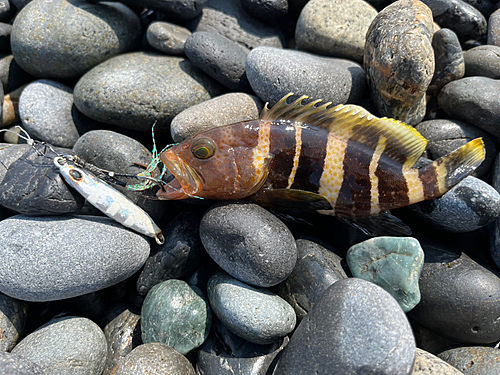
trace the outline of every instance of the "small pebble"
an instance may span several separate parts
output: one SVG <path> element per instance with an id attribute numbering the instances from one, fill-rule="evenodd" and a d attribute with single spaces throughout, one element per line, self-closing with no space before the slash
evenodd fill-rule
<path id="1" fill-rule="evenodd" d="M 269 22 L 271 24 L 277 20 L 281 19 L 288 13 L 289 7 L 288 0 L 240 0 L 243 7 L 249 14 L 258 19 Z"/>
<path id="2" fill-rule="evenodd" d="M 276 285 L 288 277 L 296 264 L 297 250 L 294 238 L 290 231 L 279 219 L 263 208 L 253 203 L 224 202 L 213 205 L 205 214 L 200 225 L 200 236 L 205 249 L 214 261 L 223 269 L 232 276 L 248 284 L 260 287 L 264 287 Z"/>
<path id="3" fill-rule="evenodd" d="M 155 49 L 169 55 L 184 55 L 184 46 L 186 41 L 191 34 L 191 32 L 186 28 L 166 22 L 157 21 L 150 24 L 147 29 L 146 38 L 149 44 Z"/>
<path id="4" fill-rule="evenodd" d="M 4 294 L 0 293 L 0 352 L 5 351 L 11 351 L 17 343 L 23 333 L 27 317 L 28 309 L 28 302 L 17 300 Z"/>
<path id="5" fill-rule="evenodd" d="M 0 351 L 0 375 L 43 375 L 44 373 L 41 367 L 36 364 L 25 359 L 20 356 L 4 351 Z"/>
<path id="6" fill-rule="evenodd" d="M 214 275 L 210 278 L 207 289 L 209 301 L 214 313 L 222 322 L 228 328 L 237 335 L 253 343 L 260 344 L 269 344 L 280 340 L 295 328 L 296 316 L 292 307 L 284 300 L 278 296 L 266 290 L 252 287 L 222 272 Z"/>
<path id="7" fill-rule="evenodd" d="M 437 356 L 467 375 L 483 375 L 500 373 L 500 352 L 497 348 L 476 346 L 464 346 L 450 349 L 440 352 Z"/>
<path id="8" fill-rule="evenodd" d="M 428 352 L 417 347 L 416 353 L 416 357 L 414 369 L 412 375 L 459 375 L 463 374 L 463 373 L 438 357 Z"/>
<path id="9" fill-rule="evenodd" d="M 1 57 L 0 60 L 0 80 L 6 93 L 9 93 L 34 80 L 35 78 L 22 69 L 17 63 L 12 54 Z"/>
<path id="10" fill-rule="evenodd" d="M 142 339 L 144 343 L 157 342 L 167 344 L 181 354 L 185 354 L 198 347 L 205 341 L 210 330 L 211 320 L 211 311 L 208 303 L 200 290 L 195 287 L 190 287 L 185 281 L 170 279 L 154 286 L 147 295 L 141 310 L 141 325 Z"/>
<path id="11" fill-rule="evenodd" d="M 491 45 L 498 46 L 500 47 L 500 9 L 497 9 L 497 10 L 493 12 L 489 18 L 488 22 L 487 39 L 487 45 Z"/>
<path id="12" fill-rule="evenodd" d="M 464 53 L 465 69 L 465 76 L 481 76 L 496 79 L 500 79 L 500 47 L 493 45 L 485 45 L 470 49 Z"/>
<path id="13" fill-rule="evenodd" d="M 27 336 L 13 349 L 12 353 L 20 356 L 40 366 L 45 374 L 100 375 L 103 371 L 106 359 L 107 345 L 104 334 L 97 324 L 86 318 L 78 317 L 63 317 L 54 319 Z"/>

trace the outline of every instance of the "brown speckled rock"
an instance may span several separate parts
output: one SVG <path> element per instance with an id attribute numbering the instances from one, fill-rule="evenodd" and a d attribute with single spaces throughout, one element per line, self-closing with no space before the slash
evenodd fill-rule
<path id="1" fill-rule="evenodd" d="M 465 374 L 474 375 L 481 375 L 496 374 L 500 373 L 500 350 L 490 347 L 484 346 L 466 346 L 464 347 L 459 347 L 446 350 L 438 354 L 437 356 L 456 368 L 460 370 Z"/>
<path id="2" fill-rule="evenodd" d="M 412 375 L 459 375 L 463 373 L 441 359 L 434 355 L 417 347 L 416 352 L 415 364 Z"/>
<path id="3" fill-rule="evenodd" d="M 419 123 L 425 114 L 425 94 L 433 76 L 434 70 L 434 54 L 431 43 L 433 32 L 433 19 L 430 9 L 424 4 L 417 0 L 399 0 L 381 11 L 373 21 L 367 33 L 364 55 L 364 65 L 372 97 L 378 115 L 395 118 L 411 125 Z"/>

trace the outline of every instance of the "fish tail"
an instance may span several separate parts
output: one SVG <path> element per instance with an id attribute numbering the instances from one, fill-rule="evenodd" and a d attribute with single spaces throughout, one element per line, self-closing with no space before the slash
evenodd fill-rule
<path id="1" fill-rule="evenodd" d="M 430 199 L 438 197 L 446 192 L 470 174 L 481 164 L 485 157 L 485 150 L 482 138 L 478 138 L 471 141 L 452 152 L 422 167 L 418 170 L 419 176 L 424 188 L 425 199 Z"/>

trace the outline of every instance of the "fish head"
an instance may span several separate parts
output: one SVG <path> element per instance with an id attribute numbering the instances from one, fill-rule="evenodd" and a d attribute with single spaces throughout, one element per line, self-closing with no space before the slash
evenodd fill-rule
<path id="1" fill-rule="evenodd" d="M 188 198 L 203 198 L 220 200 L 245 198 L 259 189 L 265 179 L 268 162 L 255 163 L 255 148 L 259 131 L 249 124 L 241 123 L 209 130 L 191 137 L 161 153 L 160 160 L 172 174 L 175 178 L 163 187 L 157 194 L 159 199 L 170 200 L 176 200 Z"/>

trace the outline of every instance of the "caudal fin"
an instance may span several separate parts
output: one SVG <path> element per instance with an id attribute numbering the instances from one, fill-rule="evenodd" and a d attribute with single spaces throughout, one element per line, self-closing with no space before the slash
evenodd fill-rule
<path id="1" fill-rule="evenodd" d="M 485 157 L 485 152 L 484 143 L 480 137 L 471 141 L 452 152 L 424 166 L 419 169 L 419 176 L 424 188 L 425 199 L 429 199 L 439 197 L 459 182 L 470 174 L 481 164 Z"/>

